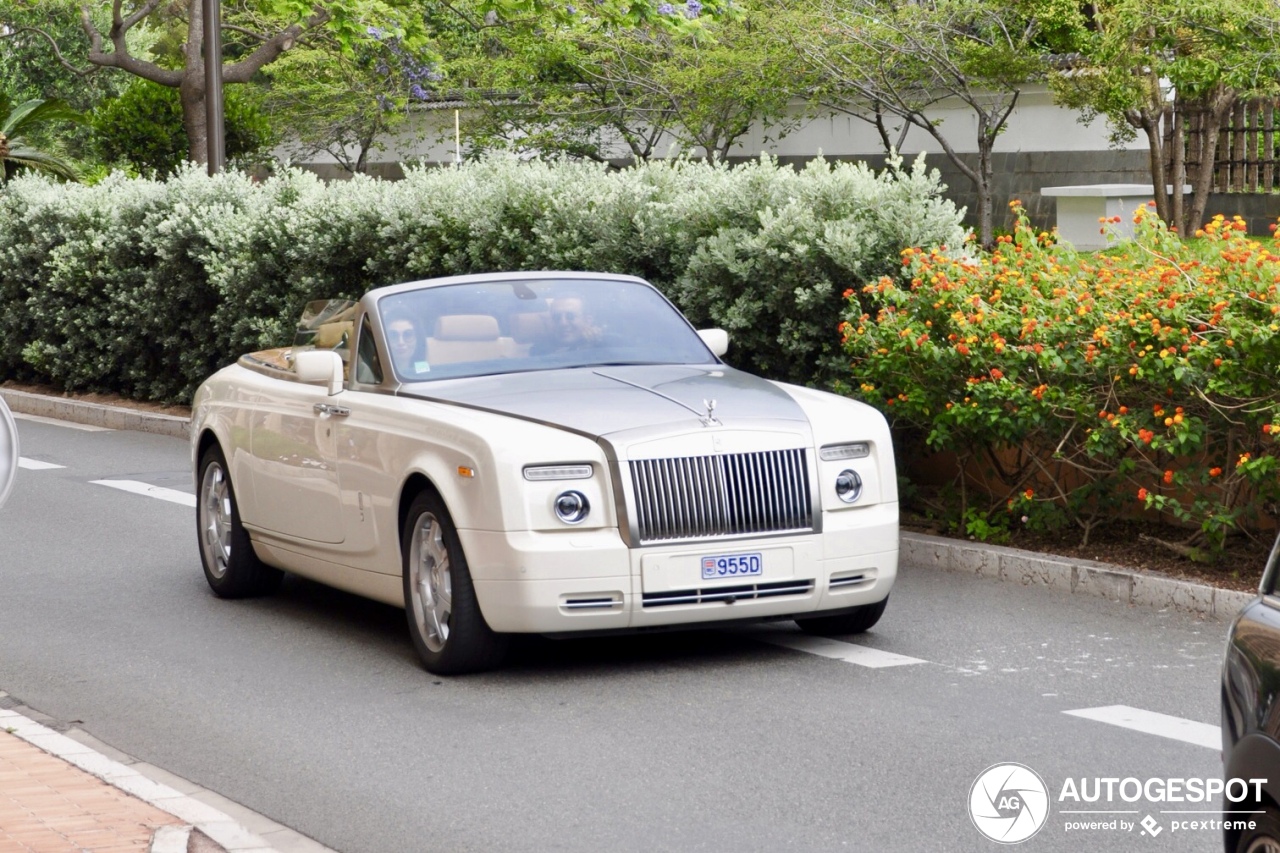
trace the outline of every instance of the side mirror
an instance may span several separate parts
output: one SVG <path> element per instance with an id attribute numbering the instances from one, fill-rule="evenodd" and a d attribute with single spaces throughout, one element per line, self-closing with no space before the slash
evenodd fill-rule
<path id="1" fill-rule="evenodd" d="M 726 353 L 729 345 L 729 334 L 723 329 L 714 328 L 710 329 L 698 330 L 698 335 L 716 357 L 721 357 Z"/>
<path id="2" fill-rule="evenodd" d="M 306 350 L 294 353 L 294 369 L 299 381 L 308 384 L 317 384 L 326 385 L 328 396 L 333 396 L 343 391 L 344 379 L 344 366 L 341 358 L 337 353 L 330 350 Z"/>

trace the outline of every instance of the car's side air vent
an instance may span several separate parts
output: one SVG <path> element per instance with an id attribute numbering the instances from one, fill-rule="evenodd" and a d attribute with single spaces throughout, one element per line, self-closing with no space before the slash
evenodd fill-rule
<path id="1" fill-rule="evenodd" d="M 730 603 L 741 600 L 747 600 L 785 596 L 806 595 L 813 591 L 815 583 L 811 580 L 794 580 L 788 581 L 698 589 L 689 589 L 647 593 L 643 593 L 642 606 L 648 608 L 689 604 L 698 604 L 720 602 Z"/>
<path id="2" fill-rule="evenodd" d="M 876 573 L 872 570 L 859 570 L 855 571 L 833 574 L 829 581 L 828 590 L 837 591 L 863 586 L 874 580 Z"/>
<path id="3" fill-rule="evenodd" d="M 621 610 L 623 605 L 623 596 L 621 592 L 595 594 L 591 593 L 565 596 L 561 600 L 561 609 L 573 611 L 592 611 Z"/>
<path id="4" fill-rule="evenodd" d="M 813 529 L 809 472 L 804 449 L 771 451 L 630 461 L 640 543 L 757 534 L 805 532 Z"/>

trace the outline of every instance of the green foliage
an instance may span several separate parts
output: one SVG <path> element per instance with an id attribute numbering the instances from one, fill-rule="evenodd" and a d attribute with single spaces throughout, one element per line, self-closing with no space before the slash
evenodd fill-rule
<path id="1" fill-rule="evenodd" d="M 94 143 L 100 157 L 108 164 L 126 165 L 139 173 L 151 175 L 172 175 L 188 158 L 188 141 L 183 124 L 181 104 L 177 90 L 143 80 L 136 80 L 120 97 L 107 100 L 95 112 L 92 120 Z M 246 95 L 235 89 L 225 91 L 225 109 L 226 153 L 229 160 L 245 160 L 272 143 L 269 122 Z"/>
<path id="2" fill-rule="evenodd" d="M 40 126 L 50 124 L 80 123 L 84 118 L 61 101 L 35 99 L 15 105 L 5 94 L 0 93 L 0 185 L 4 184 L 15 171 L 25 169 L 48 173 L 69 180 L 76 180 L 79 174 L 73 165 L 57 155 L 40 149 L 28 142 L 27 135 Z"/>
<path id="3" fill-rule="evenodd" d="M 792 44 L 772 29 L 776 11 L 768 1 L 761 9 L 706 23 L 694 32 L 668 32 L 655 28 L 582 29 L 520 28 L 493 34 L 487 44 L 477 45 L 469 33 L 451 43 L 450 77 L 470 83 L 466 96 L 479 106 L 478 118 L 468 122 L 468 143 L 474 151 L 504 150 L 587 157 L 598 160 L 641 159 L 668 154 L 671 148 L 723 159 L 755 122 L 763 122 L 776 139 L 794 128 L 800 117 L 790 106 L 807 96 L 815 81 Z"/>
<path id="4" fill-rule="evenodd" d="M 766 160 L 738 168 L 688 161 L 653 163 L 616 172 L 584 163 L 519 162 L 503 158 L 468 163 L 459 168 L 412 170 L 404 181 L 386 182 L 361 177 L 329 185 L 294 169 L 260 183 L 231 172 L 211 178 L 188 166 L 166 182 L 112 175 L 95 186 L 63 188 L 33 177 L 16 180 L 0 198 L 0 374 L 76 389 L 110 391 L 141 399 L 185 400 L 204 377 L 244 352 L 287 343 L 302 306 L 314 298 L 357 297 L 372 287 L 431 276 L 508 269 L 605 270 L 646 276 L 687 310 L 696 323 L 717 322 L 733 327 L 730 362 L 792 380 L 821 381 L 832 316 L 842 292 L 892 263 L 903 245 L 962 240 L 958 210 L 938 198 L 937 178 L 919 170 L 876 175 L 859 165 L 816 163 L 800 173 Z M 795 228 L 782 228 L 778 217 L 804 214 Z"/>
<path id="5" fill-rule="evenodd" d="M 1229 533 L 1252 527 L 1279 499 L 1280 394 L 1276 367 L 1280 362 L 1280 247 L 1247 239 L 1242 221 L 1213 220 L 1194 242 L 1182 243 L 1145 207 L 1136 213 L 1137 240 L 1115 252 L 1085 256 L 1032 231 L 1020 209 L 1018 229 L 990 254 L 971 257 L 908 249 L 902 259 L 905 286 L 887 277 L 850 295 L 841 333 L 859 385 L 854 393 L 888 412 L 899 427 L 916 430 L 926 446 L 900 450 L 905 457 L 931 450 L 953 451 L 965 461 L 984 463 L 997 492 L 982 517 L 1001 510 L 1031 526 L 1074 523 L 1084 534 L 1128 512 L 1155 509 L 1199 532 L 1197 545 L 1216 553 Z"/>
<path id="6" fill-rule="evenodd" d="M 896 118 L 899 133 L 911 128 L 932 135 L 955 165 L 975 186 L 980 237 L 984 247 L 992 243 L 992 168 L 990 154 L 1026 84 L 1044 78 L 1047 50 L 1072 44 L 1085 25 L 1078 9 L 1062 0 L 937 0 L 903 3 L 886 0 L 821 0 L 815 3 L 796 3 L 788 14 L 793 39 L 822 80 L 818 98 L 877 124 L 887 148 L 892 145 L 884 117 Z M 947 124 L 929 118 L 930 111 L 944 101 L 959 102 L 972 114 L 973 123 Z M 971 133 L 979 155 L 976 168 L 961 155 L 956 133 Z"/>
<path id="7" fill-rule="evenodd" d="M 1104 116 L 1116 144 L 1133 140 L 1141 130 L 1151 149 L 1151 178 L 1161 219 L 1188 234 L 1204 217 L 1212 176 L 1218 132 L 1236 99 L 1280 94 L 1280 6 L 1268 0 L 1241 0 L 1225 3 L 1208 0 L 1107 0 L 1094 4 L 1094 28 L 1081 43 L 1081 56 L 1070 68 L 1051 75 L 1050 82 L 1058 101 L 1080 111 L 1083 123 Z M 1172 104 L 1180 120 L 1173 134 L 1174 146 L 1182 146 L 1185 117 L 1199 115 L 1201 133 L 1190 137 L 1184 169 L 1167 169 L 1167 164 L 1184 160 L 1166 149 L 1166 113 Z M 1192 203 L 1184 206 L 1182 192 L 1184 177 L 1193 190 Z"/>

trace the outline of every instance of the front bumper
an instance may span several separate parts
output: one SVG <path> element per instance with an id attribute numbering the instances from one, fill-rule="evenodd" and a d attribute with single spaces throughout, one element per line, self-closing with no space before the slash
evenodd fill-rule
<path id="1" fill-rule="evenodd" d="M 495 632 L 554 633 L 640 629 L 654 627 L 808 615 L 878 602 L 888 595 L 896 577 L 898 554 L 898 504 L 888 503 L 824 515 L 823 533 L 627 548 L 615 528 L 548 533 L 459 530 L 459 534 L 484 618 Z M 759 578 L 701 580 L 700 564 L 704 555 L 761 553 L 765 570 Z"/>

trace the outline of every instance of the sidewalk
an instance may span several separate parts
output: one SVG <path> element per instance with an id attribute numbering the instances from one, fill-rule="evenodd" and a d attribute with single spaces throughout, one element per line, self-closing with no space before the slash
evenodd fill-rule
<path id="1" fill-rule="evenodd" d="M 141 775 L 13 711 L 0 710 L 0 853 L 226 853 L 226 849 L 177 816 L 130 793 L 120 783 L 126 780 L 133 788 L 141 788 Z M 77 754 L 80 764 L 96 766 L 114 785 L 48 750 Z M 152 794 L 166 793 L 158 784 L 150 782 Z"/>

